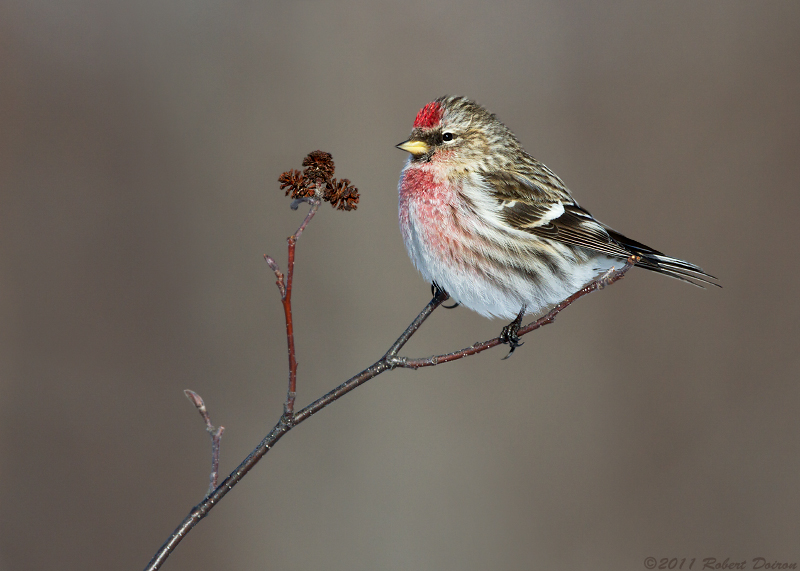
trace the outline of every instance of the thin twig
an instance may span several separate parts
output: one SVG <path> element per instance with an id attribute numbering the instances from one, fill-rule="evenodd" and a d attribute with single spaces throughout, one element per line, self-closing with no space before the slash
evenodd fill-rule
<path id="1" fill-rule="evenodd" d="M 207 495 L 212 493 L 218 484 L 220 449 L 221 436 L 225 430 L 223 426 L 218 427 L 214 427 L 211 420 L 203 399 L 199 394 L 187 388 L 184 392 L 185 396 L 193 403 L 204 420 L 206 425 L 206 430 L 210 435 L 212 443 L 212 466 L 209 481 L 209 487 Z"/>
<path id="2" fill-rule="evenodd" d="M 449 298 L 449 295 L 441 289 L 436 288 L 433 299 L 411 324 L 407 328 L 384 355 L 384 360 L 391 364 L 394 364 L 396 356 L 399 351 L 417 331 L 433 310 Z"/>
<path id="3" fill-rule="evenodd" d="M 276 285 L 278 286 L 282 301 L 286 294 L 285 287 L 284 274 L 281 272 L 277 263 L 273 258 L 265 254 L 264 258 L 270 268 L 272 269 L 276 276 Z"/>
<path id="4" fill-rule="evenodd" d="M 284 308 L 287 337 L 289 368 L 289 377 L 287 397 L 284 407 L 284 414 L 290 419 L 294 414 L 294 407 L 296 396 L 297 364 L 294 338 L 291 299 L 296 246 L 297 241 L 305 228 L 317 212 L 320 204 L 319 199 L 304 199 L 312 205 L 304 220 L 295 233 L 287 239 L 288 245 L 288 251 L 287 272 L 285 280 L 285 287 L 281 288 L 282 302 Z M 319 183 L 316 187 L 319 191 Z"/>
<path id="5" fill-rule="evenodd" d="M 296 209 L 302 202 L 309 203 L 311 207 L 305 218 L 294 234 L 287 238 L 288 247 L 287 266 L 287 272 L 285 276 L 280 270 L 278 264 L 272 257 L 265 255 L 264 259 L 276 275 L 276 283 L 279 289 L 284 310 L 287 335 L 287 348 L 289 364 L 289 374 L 287 398 L 284 404 L 284 414 L 289 418 L 293 417 L 296 391 L 297 365 L 294 338 L 291 300 L 296 244 L 298 239 L 318 210 L 321 201 L 314 197 L 297 198 L 292 204 L 292 209 Z M 319 194 L 319 184 L 317 184 L 317 194 Z"/>
<path id="6" fill-rule="evenodd" d="M 282 304 L 284 309 L 287 340 L 287 346 L 289 365 L 289 375 L 287 397 L 284 406 L 284 414 L 290 417 L 294 414 L 294 404 L 296 396 L 296 385 L 297 363 L 296 359 L 293 326 L 293 320 L 291 302 L 291 297 L 293 281 L 293 274 L 296 243 L 297 238 L 296 234 L 288 237 L 288 256 L 286 282 L 285 293 L 282 298 Z"/>
<path id="7" fill-rule="evenodd" d="M 298 239 L 306 227 L 318 210 L 320 203 L 320 199 L 305 199 L 303 200 L 311 204 L 311 207 L 309 211 L 304 220 L 294 235 L 295 240 Z M 317 184 L 317 188 L 319 189 L 319 184 Z"/>

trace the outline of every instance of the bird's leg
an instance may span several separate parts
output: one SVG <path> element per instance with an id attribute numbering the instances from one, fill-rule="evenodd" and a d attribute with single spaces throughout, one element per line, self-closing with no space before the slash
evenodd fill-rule
<path id="1" fill-rule="evenodd" d="M 554 321 L 556 315 L 579 298 L 593 291 L 600 289 L 617 281 L 642 258 L 637 255 L 631 255 L 620 269 L 613 267 L 604 274 L 568 298 L 557 305 L 549 312 L 524 328 L 524 334 Z M 500 342 L 509 344 L 511 348 L 505 359 L 511 356 L 517 346 L 522 345 L 517 334 L 521 327 L 521 320 L 526 309 L 524 305 L 515 320 L 503 329 L 500 335 Z"/>
<path id="2" fill-rule="evenodd" d="M 517 347 L 523 345 L 524 343 L 520 341 L 517 333 L 520 328 L 522 320 L 528 306 L 523 305 L 516 318 L 508 325 L 503 328 L 499 337 L 501 342 L 510 345 L 510 352 L 502 359 L 504 360 L 510 357 L 514 352 Z"/>
<path id="3" fill-rule="evenodd" d="M 447 293 L 439 286 L 434 281 L 431 285 L 431 291 L 433 296 L 436 297 L 438 292 Z M 457 307 L 461 304 L 457 302 L 450 306 L 444 305 L 440 306 L 447 309 L 452 309 Z"/>
<path id="4" fill-rule="evenodd" d="M 596 290 L 601 289 L 617 281 L 623 277 L 627 271 L 633 267 L 640 260 L 640 256 L 636 255 L 632 255 L 619 270 L 613 267 L 600 277 L 585 286 L 580 290 L 557 305 L 547 313 L 535 321 L 525 326 L 523 334 L 530 332 L 542 326 L 553 322 L 557 314 L 581 297 Z M 505 342 L 502 338 L 501 333 L 501 341 Z M 517 330 L 521 329 L 517 326 Z"/>

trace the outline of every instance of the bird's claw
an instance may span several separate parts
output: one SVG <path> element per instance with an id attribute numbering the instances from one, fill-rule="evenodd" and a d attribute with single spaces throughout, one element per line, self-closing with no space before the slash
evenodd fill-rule
<path id="1" fill-rule="evenodd" d="M 520 341 L 518 334 L 526 307 L 523 306 L 516 318 L 508 325 L 503 328 L 499 337 L 501 343 L 508 344 L 510 348 L 509 352 L 502 360 L 508 359 L 514 352 L 516 348 L 524 344 L 524 342 Z"/>
<path id="2" fill-rule="evenodd" d="M 445 290 L 444 290 L 434 282 L 431 285 L 431 291 L 433 296 L 436 297 L 441 293 L 442 293 L 446 296 L 445 299 L 449 296 Z M 459 302 L 455 302 L 454 304 L 449 306 L 445 305 L 440 306 L 446 309 L 452 309 L 457 307 L 461 304 Z"/>

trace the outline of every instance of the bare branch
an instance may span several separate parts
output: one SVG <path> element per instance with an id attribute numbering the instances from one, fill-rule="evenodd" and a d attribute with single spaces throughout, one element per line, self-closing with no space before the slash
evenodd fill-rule
<path id="1" fill-rule="evenodd" d="M 311 208 L 303 222 L 298 229 L 294 234 L 295 240 L 299 238 L 305 228 L 316 213 L 319 207 L 320 203 L 319 199 L 304 199 L 303 201 L 307 202 L 311 204 Z"/>
<path id="2" fill-rule="evenodd" d="M 219 470 L 220 447 L 221 437 L 225 429 L 221 426 L 217 428 L 213 426 L 208 412 L 203 399 L 199 394 L 191 390 L 187 389 L 183 391 L 185 395 L 195 406 L 206 423 L 206 430 L 210 435 L 212 443 L 212 467 L 209 479 L 209 487 L 207 495 L 211 493 L 217 487 Z"/>

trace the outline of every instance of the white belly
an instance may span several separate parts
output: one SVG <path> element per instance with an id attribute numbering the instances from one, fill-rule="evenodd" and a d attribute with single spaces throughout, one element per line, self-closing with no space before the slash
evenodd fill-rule
<path id="1" fill-rule="evenodd" d="M 447 220 L 448 212 L 440 212 L 436 222 L 432 224 L 430 209 L 411 202 L 407 206 L 406 224 L 401 223 L 405 244 L 412 262 L 428 282 L 434 282 L 448 293 L 453 300 L 485 316 L 513 319 L 525 305 L 528 314 L 540 314 L 573 294 L 613 267 L 622 267 L 624 261 L 526 234 L 521 237 L 521 252 L 486 239 L 487 229 L 466 228 L 463 219 L 454 225 Z"/>

